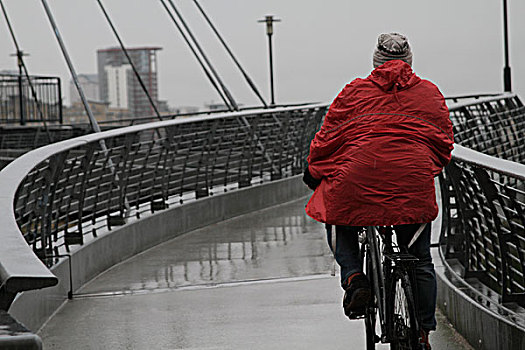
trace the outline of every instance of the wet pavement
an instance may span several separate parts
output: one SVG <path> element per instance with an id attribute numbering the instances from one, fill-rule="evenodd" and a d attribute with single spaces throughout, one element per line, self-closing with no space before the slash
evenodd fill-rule
<path id="1" fill-rule="evenodd" d="M 188 233 L 149 250 L 110 269 L 79 290 L 72 301 L 67 302 L 39 332 L 43 340 L 45 349 L 365 349 L 363 321 L 349 321 L 344 315 L 340 306 L 342 294 L 337 277 L 330 276 L 333 260 L 324 238 L 324 227 L 304 215 L 304 199 L 246 215 Z M 439 329 L 431 337 L 435 349 L 465 349 L 469 346 L 449 327 L 443 317 L 439 316 Z"/>

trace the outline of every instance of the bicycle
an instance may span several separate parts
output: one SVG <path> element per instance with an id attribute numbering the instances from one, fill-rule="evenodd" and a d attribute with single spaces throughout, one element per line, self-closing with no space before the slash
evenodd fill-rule
<path id="1" fill-rule="evenodd" d="M 415 267 L 419 259 L 408 252 L 408 248 L 412 246 L 424 230 L 427 224 L 422 224 L 413 235 L 409 243 L 405 246 L 400 246 L 393 243 L 392 238 L 395 228 L 391 226 L 373 226 L 363 227 L 359 232 L 361 267 L 369 279 L 372 297 L 364 312 L 347 315 L 351 319 L 364 319 L 366 332 L 366 350 L 374 350 L 377 343 L 390 343 L 391 350 L 420 349 L 420 322 L 417 306 L 417 297 L 415 281 Z M 328 235 L 329 244 L 333 253 L 336 246 L 336 234 L 332 233 L 332 225 L 327 224 L 326 228 Z M 335 262 L 332 275 L 335 275 Z M 378 244 L 381 237 L 382 245 Z"/>
<path id="2" fill-rule="evenodd" d="M 415 276 L 415 266 L 418 260 L 415 256 L 408 253 L 408 247 L 402 247 L 392 243 L 393 228 L 369 226 L 360 234 L 362 267 L 369 279 L 371 287 L 372 297 L 364 315 L 366 334 L 366 345 L 368 350 L 375 349 L 376 343 L 390 343 L 391 350 L 419 349 L 419 319 L 416 305 Z M 416 240 L 425 226 L 421 226 L 408 246 Z M 382 246 L 378 243 L 381 236 Z M 376 334 L 379 329 L 380 335 Z"/>

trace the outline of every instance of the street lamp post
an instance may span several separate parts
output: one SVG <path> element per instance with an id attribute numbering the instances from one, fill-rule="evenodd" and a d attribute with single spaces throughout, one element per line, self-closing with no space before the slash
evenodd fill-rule
<path id="1" fill-rule="evenodd" d="M 505 64 L 503 72 L 504 78 L 504 92 L 512 92 L 511 83 L 511 69 L 509 63 L 509 55 L 508 32 L 507 8 L 507 0 L 503 0 L 503 4 L 504 36 L 504 48 Z"/>
<path id="2" fill-rule="evenodd" d="M 273 67 L 273 57 L 272 46 L 273 24 L 275 22 L 280 22 L 280 19 L 274 19 L 272 15 L 268 15 L 262 20 L 257 21 L 259 22 L 266 23 L 266 32 L 268 36 L 269 61 L 270 75 L 270 86 L 271 100 L 270 105 L 271 107 L 275 106 L 274 91 Z"/>

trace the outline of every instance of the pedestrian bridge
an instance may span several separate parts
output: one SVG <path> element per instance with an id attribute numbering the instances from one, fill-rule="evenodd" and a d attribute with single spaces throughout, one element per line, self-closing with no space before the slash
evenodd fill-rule
<path id="1" fill-rule="evenodd" d="M 323 226 L 305 217 L 303 209 L 308 192 L 300 180 L 310 141 L 321 123 L 327 106 L 322 104 L 216 114 L 154 122 L 92 134 L 41 147 L 20 157 L 1 172 L 0 204 L 5 215 L 0 218 L 0 320 L 16 331 L 0 331 L 0 344 L 39 345 L 42 339 L 46 349 L 99 348 L 344 348 L 363 340 L 362 323 L 347 321 L 341 311 L 338 278 L 331 277 L 332 261 L 323 238 Z M 436 348 L 466 347 L 447 326 L 445 316 L 475 349 L 525 349 L 525 230 L 525 149 L 524 140 L 525 107 L 516 95 L 506 94 L 480 98 L 457 98 L 449 100 L 456 141 L 453 160 L 439 179 L 438 188 L 442 211 L 434 225 L 435 259 L 439 276 L 440 329 L 433 339 Z"/>

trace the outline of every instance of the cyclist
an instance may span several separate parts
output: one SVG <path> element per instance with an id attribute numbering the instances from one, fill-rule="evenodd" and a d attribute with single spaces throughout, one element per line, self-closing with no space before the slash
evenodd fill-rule
<path id="1" fill-rule="evenodd" d="M 373 56 L 374 69 L 366 79 L 357 78 L 345 86 L 330 106 L 321 128 L 311 143 L 307 166 L 303 179 L 308 186 L 315 190 L 306 207 L 307 214 L 317 221 L 336 226 L 336 245 L 334 253 L 341 270 L 341 285 L 344 290 L 343 305 L 346 315 L 363 312 L 371 296 L 369 281 L 361 269 L 357 231 L 363 226 L 378 225 L 386 226 L 395 225 L 399 244 L 407 244 L 421 224 L 429 223 L 409 251 L 419 259 L 416 271 L 417 299 L 421 322 L 421 340 L 423 348 L 429 349 L 428 332 L 435 329 L 436 279 L 430 252 L 430 222 L 437 217 L 438 211 L 435 195 L 434 178 L 450 160 L 453 147 L 453 135 L 449 112 L 444 99 L 438 88 L 430 81 L 419 78 L 412 70 L 412 52 L 406 37 L 398 33 L 380 34 Z"/>

